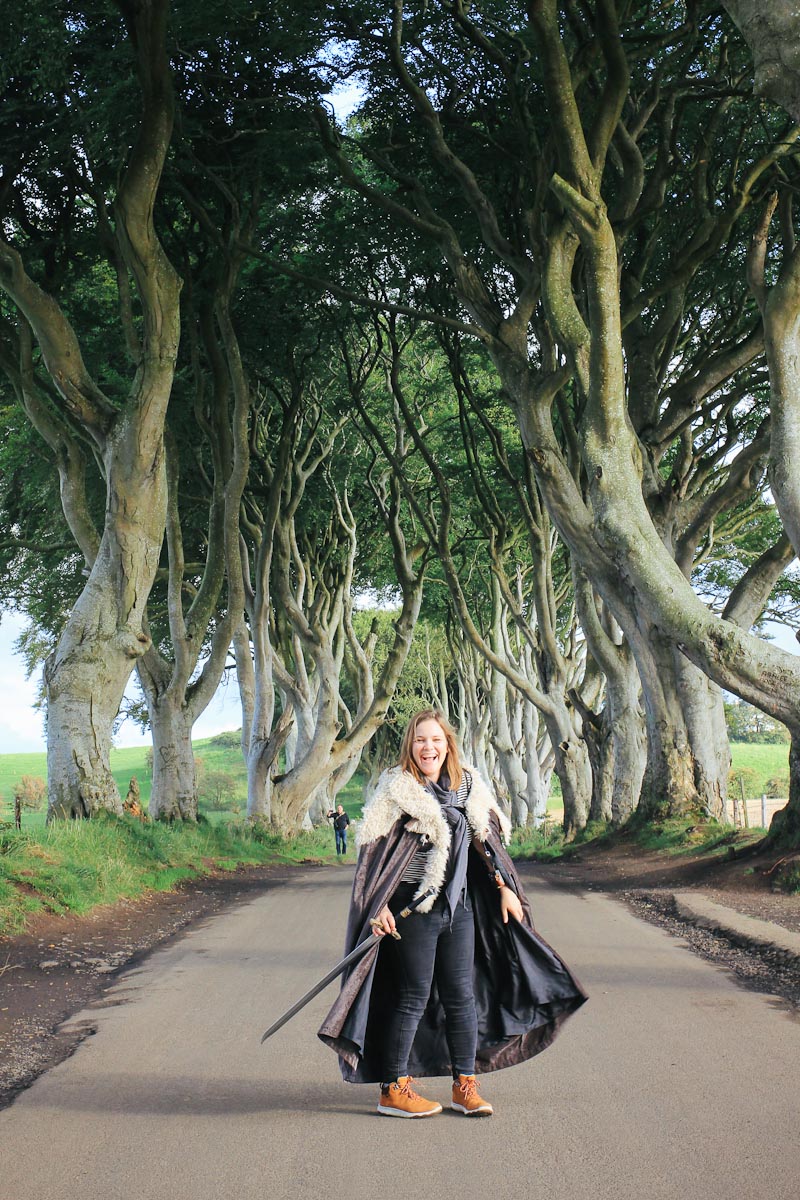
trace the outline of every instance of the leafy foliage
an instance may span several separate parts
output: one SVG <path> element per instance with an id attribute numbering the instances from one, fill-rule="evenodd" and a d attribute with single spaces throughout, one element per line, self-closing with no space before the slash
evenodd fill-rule
<path id="1" fill-rule="evenodd" d="M 725 702 L 725 717 L 730 739 L 735 742 L 772 744 L 789 743 L 789 734 L 784 726 L 745 702 Z"/>

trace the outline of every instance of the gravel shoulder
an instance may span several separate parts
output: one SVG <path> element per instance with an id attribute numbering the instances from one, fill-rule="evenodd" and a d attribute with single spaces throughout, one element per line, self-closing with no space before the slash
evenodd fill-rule
<path id="1" fill-rule="evenodd" d="M 589 845 L 562 862 L 536 864 L 535 873 L 557 888 L 613 894 L 640 918 L 669 932 L 702 957 L 729 970 L 741 986 L 777 997 L 777 1001 L 800 1018 L 800 895 L 788 895 L 776 889 L 775 882 L 779 867 L 774 856 L 754 854 L 732 860 L 718 854 L 671 854 L 643 851 L 620 837 L 614 845 Z"/>

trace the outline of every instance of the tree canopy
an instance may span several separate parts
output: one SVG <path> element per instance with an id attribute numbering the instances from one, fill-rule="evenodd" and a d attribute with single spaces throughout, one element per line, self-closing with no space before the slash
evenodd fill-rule
<path id="1" fill-rule="evenodd" d="M 46 658 L 51 815 L 121 808 L 106 761 L 114 717 L 131 670 L 138 670 L 154 740 L 154 814 L 193 819 L 198 798 L 190 731 L 234 654 L 240 685 L 251 816 L 290 831 L 322 810 L 362 761 L 373 772 L 394 753 L 393 723 L 426 696 L 456 717 L 470 755 L 491 778 L 517 824 L 540 820 L 552 770 L 559 778 L 569 836 L 590 820 L 696 812 L 725 817 L 728 766 L 723 688 L 789 730 L 791 798 L 773 836 L 800 837 L 800 665 L 760 635 L 764 619 L 796 623 L 800 531 L 797 360 L 800 254 L 796 245 L 797 134 L 783 87 L 768 83 L 747 6 L 593 0 L 586 4 L 371 0 L 324 6 L 119 4 L 19 5 L 4 36 L 1 85 L 0 359 L 5 437 L 0 448 L 0 602 L 28 614 Z M 355 111 L 339 118 L 329 96 L 346 83 L 358 90 Z M 361 618 L 378 596 L 394 609 Z"/>

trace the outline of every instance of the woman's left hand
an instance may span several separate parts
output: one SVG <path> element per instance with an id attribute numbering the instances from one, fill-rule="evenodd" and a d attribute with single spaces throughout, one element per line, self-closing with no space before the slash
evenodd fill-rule
<path id="1" fill-rule="evenodd" d="M 523 922 L 523 910 L 521 902 L 518 897 L 508 886 L 504 886 L 500 891 L 500 899 L 502 919 L 504 924 L 508 924 L 509 914 L 519 922 Z"/>

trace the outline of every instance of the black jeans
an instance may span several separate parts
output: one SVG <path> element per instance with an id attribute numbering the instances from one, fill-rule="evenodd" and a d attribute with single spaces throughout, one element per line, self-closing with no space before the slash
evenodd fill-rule
<path id="1" fill-rule="evenodd" d="M 401 941 L 385 937 L 384 952 L 390 957 L 395 993 L 395 1005 L 386 1030 L 385 1070 L 384 1081 L 391 1082 L 408 1073 L 408 1060 L 416 1031 L 427 1004 L 434 978 L 445 1013 L 445 1030 L 454 1075 L 474 1073 L 477 1038 L 477 1021 L 473 989 L 474 937 L 473 914 L 469 898 L 456 909 L 451 928 L 444 902 L 440 895 L 430 913 L 414 913 L 398 923 Z M 396 913 L 413 897 L 415 885 L 401 884 L 388 906 Z"/>

